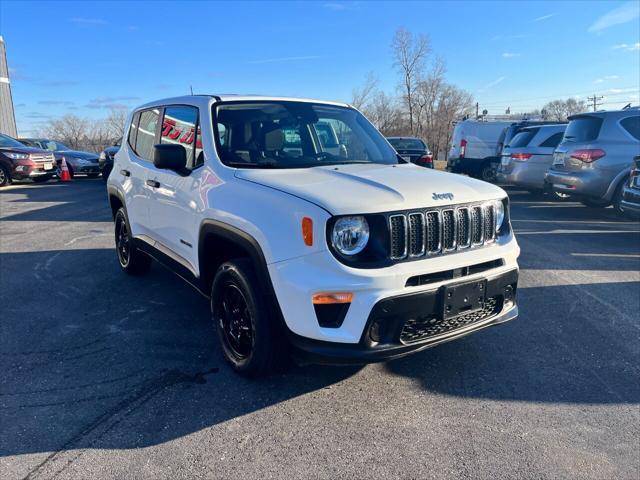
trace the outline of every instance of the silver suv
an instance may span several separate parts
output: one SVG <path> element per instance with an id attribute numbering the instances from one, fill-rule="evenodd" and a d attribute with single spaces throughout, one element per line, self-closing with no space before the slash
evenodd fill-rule
<path id="1" fill-rule="evenodd" d="M 562 141 L 554 153 L 553 165 L 546 174 L 546 181 L 551 184 L 553 191 L 578 196 L 584 204 L 590 207 L 605 207 L 611 204 L 619 211 L 624 184 L 628 181 L 630 160 L 640 152 L 640 109 L 635 107 L 618 111 L 606 111 L 580 114 L 571 117 Z"/>

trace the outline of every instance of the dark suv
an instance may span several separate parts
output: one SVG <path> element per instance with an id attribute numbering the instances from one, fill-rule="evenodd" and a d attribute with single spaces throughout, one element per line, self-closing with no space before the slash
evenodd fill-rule
<path id="1" fill-rule="evenodd" d="M 36 182 L 43 182 L 51 178 L 55 173 L 55 161 L 53 153 L 40 149 L 28 147 L 8 136 L 0 134 L 0 187 L 7 185 L 12 180 L 32 179 Z"/>

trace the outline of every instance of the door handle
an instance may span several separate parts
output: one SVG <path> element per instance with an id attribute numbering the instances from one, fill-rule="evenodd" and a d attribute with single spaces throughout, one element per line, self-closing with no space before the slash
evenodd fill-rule
<path id="1" fill-rule="evenodd" d="M 154 188 L 158 188 L 160 187 L 160 183 L 158 181 L 152 180 L 146 180 L 146 184 L 151 187 Z"/>
<path id="2" fill-rule="evenodd" d="M 128 177 L 132 174 L 131 173 L 129 170 L 123 169 L 121 170 L 120 171 L 120 172 L 123 176 Z"/>

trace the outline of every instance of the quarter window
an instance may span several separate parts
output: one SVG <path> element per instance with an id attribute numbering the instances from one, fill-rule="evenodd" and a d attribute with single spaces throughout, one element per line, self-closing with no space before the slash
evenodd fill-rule
<path id="1" fill-rule="evenodd" d="M 175 144 L 183 146 L 186 151 L 187 165 L 192 167 L 198 164 L 194 159 L 203 156 L 198 155 L 194 158 L 194 147 L 196 144 L 196 128 L 198 125 L 198 109 L 190 106 L 169 106 L 165 108 L 163 123 L 162 126 L 160 143 L 165 144 Z M 201 152 L 201 146 L 197 155 Z M 198 127 L 198 138 L 200 132 Z"/>
<path id="2" fill-rule="evenodd" d="M 564 133 L 565 132 L 559 132 L 552 135 L 539 145 L 541 146 L 539 147 L 549 147 L 554 148 L 558 146 L 562 140 Z"/>
<path id="3" fill-rule="evenodd" d="M 128 142 L 130 147 L 135 151 L 136 137 L 140 114 L 139 111 L 133 115 L 132 122 L 128 134 Z"/>
<path id="4" fill-rule="evenodd" d="M 160 115 L 159 109 L 152 109 L 150 110 L 146 110 L 140 113 L 140 118 L 136 138 L 135 151 L 138 156 L 143 159 L 149 161 L 153 161 L 153 148 L 155 143 L 156 133 Z"/>
<path id="5" fill-rule="evenodd" d="M 631 117 L 627 117 L 620 121 L 620 123 L 625 130 L 632 136 L 637 140 L 640 140 L 640 116 L 633 116 Z"/>

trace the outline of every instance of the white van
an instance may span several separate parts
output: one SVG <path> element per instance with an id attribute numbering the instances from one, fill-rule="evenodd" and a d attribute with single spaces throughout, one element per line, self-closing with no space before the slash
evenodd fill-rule
<path id="1" fill-rule="evenodd" d="M 488 181 L 494 181 L 497 167 L 500 160 L 501 140 L 506 129 L 514 123 L 513 121 L 487 121 L 465 120 L 456 124 L 452 138 L 452 143 L 447 165 L 448 170 L 457 173 L 463 173 Z"/>

